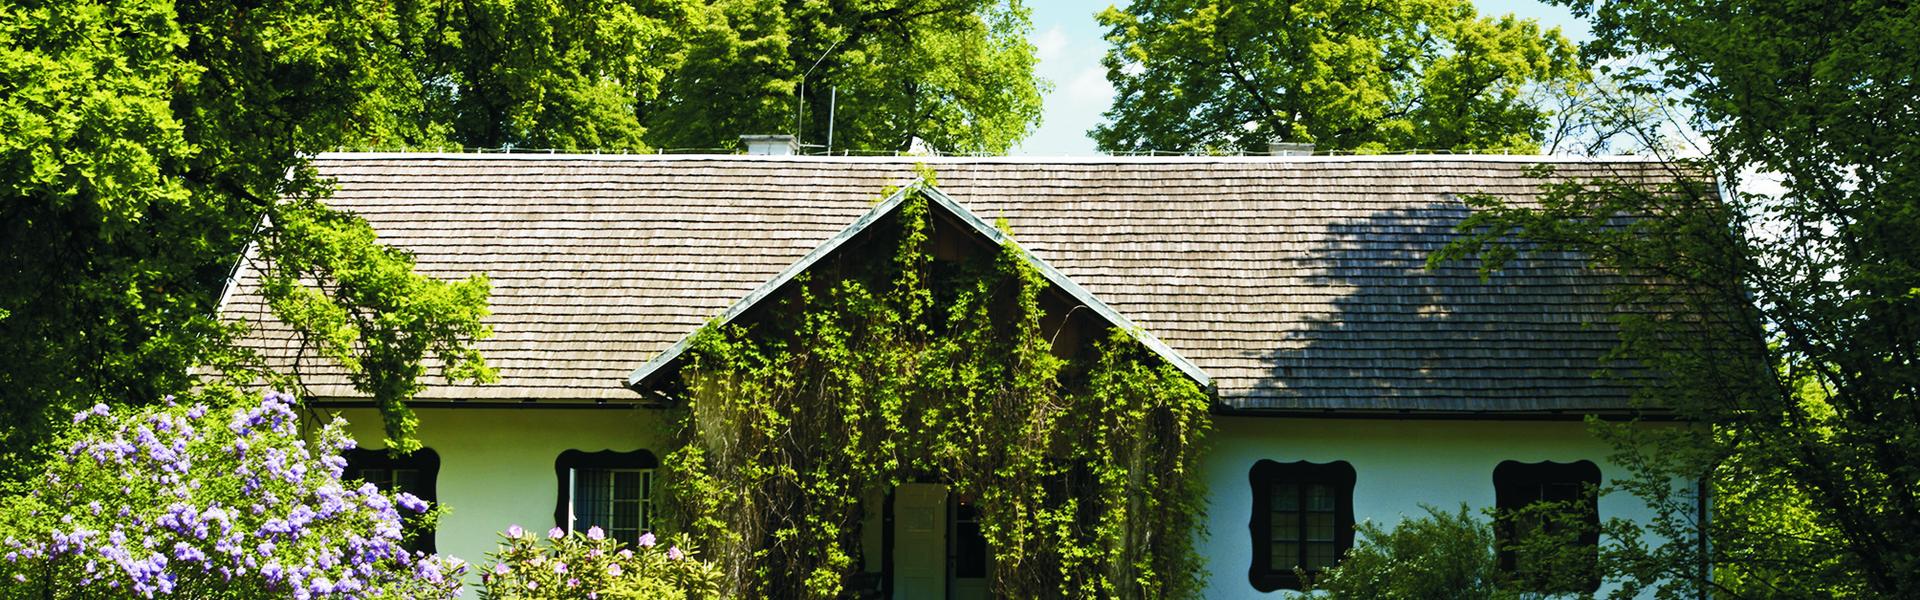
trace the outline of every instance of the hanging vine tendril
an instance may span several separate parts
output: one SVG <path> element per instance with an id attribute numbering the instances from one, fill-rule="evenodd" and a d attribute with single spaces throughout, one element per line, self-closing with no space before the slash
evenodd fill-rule
<path id="1" fill-rule="evenodd" d="M 936 261 L 928 202 L 910 195 L 861 247 L 895 252 L 842 252 L 805 273 L 758 316 L 708 328 L 697 334 L 680 374 L 686 402 L 679 412 L 679 447 L 668 456 L 664 506 L 672 523 L 703 541 L 708 556 L 725 570 L 730 595 L 750 597 L 836 597 L 865 554 L 883 550 L 862 547 L 861 518 L 879 512 L 888 489 L 910 481 L 938 482 L 975 503 L 990 552 L 993 590 L 1007 597 L 1190 597 L 1197 593 L 1203 572 L 1194 546 L 1201 531 L 1204 492 L 1197 469 L 1207 431 L 1209 398 L 1194 382 L 1142 346 L 1129 332 L 1111 329 L 1074 352 L 1057 348 L 1048 324 L 1069 321 L 1042 309 L 1047 282 L 1011 243 L 996 250 Z"/>

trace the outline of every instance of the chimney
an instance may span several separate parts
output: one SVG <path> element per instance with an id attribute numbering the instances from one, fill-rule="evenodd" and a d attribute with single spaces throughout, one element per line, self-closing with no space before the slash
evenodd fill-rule
<path id="1" fill-rule="evenodd" d="M 739 136 L 749 155 L 798 155 L 799 145 L 795 137 L 790 135 L 743 135 Z"/>
<path id="2" fill-rule="evenodd" d="M 1286 142 L 1275 139 L 1268 142 L 1269 156 L 1311 156 L 1315 148 L 1314 143 Z"/>

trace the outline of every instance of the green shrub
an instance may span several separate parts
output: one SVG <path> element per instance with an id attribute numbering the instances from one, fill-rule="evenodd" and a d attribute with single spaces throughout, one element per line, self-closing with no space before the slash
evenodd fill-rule
<path id="1" fill-rule="evenodd" d="M 1471 600 L 1515 597 L 1501 589 L 1507 578 L 1499 567 L 1492 527 L 1462 506 L 1456 514 L 1425 506 L 1426 516 L 1406 519 L 1389 531 L 1370 521 L 1357 524 L 1358 540 L 1338 566 L 1322 573 L 1312 586 L 1329 597 L 1390 600 Z"/>
<path id="2" fill-rule="evenodd" d="M 494 600 L 586 599 L 595 600 L 675 600 L 719 597 L 720 571 L 710 564 L 694 558 L 692 548 L 673 543 L 656 544 L 653 533 L 642 535 L 632 547 L 606 536 L 597 526 L 584 533 L 567 533 L 556 527 L 548 532 L 546 544 L 515 525 L 505 532 L 499 549 L 488 555 L 492 562 L 482 570 L 483 598 Z"/>

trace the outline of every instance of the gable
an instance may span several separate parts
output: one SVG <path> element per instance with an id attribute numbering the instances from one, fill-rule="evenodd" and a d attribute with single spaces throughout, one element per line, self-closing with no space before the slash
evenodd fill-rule
<path id="1" fill-rule="evenodd" d="M 1224 406 L 1247 411 L 1592 411 L 1629 407 L 1629 387 L 1591 377 L 1616 338 L 1604 292 L 1616 280 L 1586 270 L 1577 255 L 1530 257 L 1483 283 L 1469 264 L 1425 270 L 1425 255 L 1452 238 L 1451 226 L 1467 213 L 1457 196 L 1485 193 L 1525 203 L 1541 184 L 1528 170 L 1550 160 L 1562 176 L 1660 179 L 1660 164 L 1634 160 L 1588 161 L 1534 157 L 1313 157 L 1067 160 L 925 159 L 941 179 L 937 193 L 979 220 L 1005 218 L 1035 260 L 1156 339 L 1212 381 Z M 624 386 L 632 374 L 872 211 L 879 190 L 915 181 L 914 160 L 799 157 L 329 154 L 315 161 L 322 174 L 339 182 L 333 205 L 366 217 L 387 242 L 414 251 L 421 271 L 444 278 L 486 272 L 494 282 L 492 338 L 479 347 L 503 379 L 493 386 L 433 384 L 422 401 L 636 402 L 642 399 Z M 344 399 L 356 396 L 336 369 L 300 348 L 259 302 L 256 272 L 242 264 L 222 314 L 261 323 L 245 342 L 276 367 L 298 365 L 316 394 Z"/>
<path id="2" fill-rule="evenodd" d="M 923 179 L 916 179 L 887 196 L 870 210 L 790 266 L 731 305 L 714 320 L 720 323 L 728 323 L 765 301 L 799 275 L 836 252 L 845 244 L 890 214 L 915 194 L 925 198 L 930 209 L 958 221 L 968 232 L 981 238 L 993 247 L 1008 245 L 1059 292 L 1066 295 L 1076 308 L 1088 308 L 1107 325 L 1128 332 L 1147 349 L 1194 380 L 1203 389 L 1211 387 L 1211 379 L 1195 365 L 1162 342 L 996 228 Z M 693 335 L 689 334 L 633 371 L 626 380 L 627 387 L 640 390 L 679 359 L 692 341 Z"/>

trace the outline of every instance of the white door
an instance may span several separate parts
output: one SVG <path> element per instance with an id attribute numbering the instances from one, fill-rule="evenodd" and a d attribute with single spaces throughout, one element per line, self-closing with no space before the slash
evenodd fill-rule
<path id="1" fill-rule="evenodd" d="M 947 554 L 947 487 L 939 484 L 907 483 L 895 488 L 894 510 L 895 522 L 894 565 L 894 598 L 946 600 Z"/>

